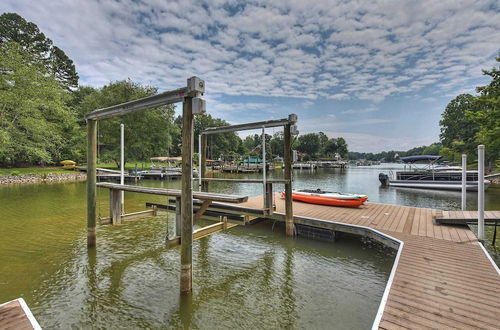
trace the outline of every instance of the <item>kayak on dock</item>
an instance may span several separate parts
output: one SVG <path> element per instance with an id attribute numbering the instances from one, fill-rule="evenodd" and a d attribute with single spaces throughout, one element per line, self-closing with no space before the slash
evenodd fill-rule
<path id="1" fill-rule="evenodd" d="M 292 199 L 296 201 L 300 201 L 308 203 L 324 205 L 336 206 L 349 207 L 359 207 L 368 199 L 368 195 L 358 194 L 354 194 L 335 192 L 322 191 L 320 188 L 316 190 L 302 190 L 292 191 Z M 281 195 L 285 196 L 284 191 Z"/>

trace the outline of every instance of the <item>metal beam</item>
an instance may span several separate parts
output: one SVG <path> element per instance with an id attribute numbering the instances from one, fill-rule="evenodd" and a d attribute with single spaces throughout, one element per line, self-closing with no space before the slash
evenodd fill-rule
<path id="1" fill-rule="evenodd" d="M 181 102 L 187 94 L 187 86 L 182 88 L 143 98 L 109 107 L 96 110 L 86 115 L 85 118 L 94 120 L 103 119 L 124 115 L 129 113 L 146 109 L 174 103 Z"/>
<path id="2" fill-rule="evenodd" d="M 297 120 L 297 116 L 295 114 L 291 114 L 288 118 L 273 120 L 257 122 L 241 124 L 228 126 L 216 127 L 209 128 L 200 133 L 205 135 L 223 133 L 241 131 L 246 130 L 259 129 L 273 127 L 277 127 L 295 124 Z"/>

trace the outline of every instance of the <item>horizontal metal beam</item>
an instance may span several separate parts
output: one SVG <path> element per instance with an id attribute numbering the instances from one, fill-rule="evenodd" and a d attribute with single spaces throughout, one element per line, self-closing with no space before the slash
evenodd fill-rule
<path id="1" fill-rule="evenodd" d="M 226 182 L 245 183 L 253 183 L 260 184 L 264 183 L 264 179 L 239 179 L 219 178 L 201 178 L 202 181 Z M 270 179 L 266 180 L 266 183 L 277 184 L 284 184 L 289 183 L 289 180 L 281 179 Z M 192 178 L 195 179 L 200 179 L 198 178 Z"/>
<path id="2" fill-rule="evenodd" d="M 208 128 L 200 133 L 205 135 L 223 133 L 240 131 L 256 129 L 276 127 L 284 126 L 289 124 L 291 125 L 295 124 L 297 120 L 297 116 L 295 114 L 291 114 L 288 118 L 273 120 L 257 122 L 226 126 Z"/>
<path id="3" fill-rule="evenodd" d="M 187 87 L 182 88 L 147 97 L 109 107 L 96 110 L 86 115 L 84 119 L 91 120 L 98 120 L 124 115 L 129 113 L 146 109 L 174 103 L 182 101 L 187 92 Z"/>

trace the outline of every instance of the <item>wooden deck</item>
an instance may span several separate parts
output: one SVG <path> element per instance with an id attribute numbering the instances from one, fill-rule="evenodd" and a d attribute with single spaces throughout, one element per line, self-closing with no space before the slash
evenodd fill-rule
<path id="1" fill-rule="evenodd" d="M 4 329 L 29 330 L 33 329 L 37 330 L 41 328 L 31 313 L 31 312 L 25 303 L 23 299 L 17 299 L 0 305 L 0 329 Z"/>
<path id="2" fill-rule="evenodd" d="M 381 317 L 378 325 L 381 329 L 422 328 L 445 329 L 455 328 L 500 329 L 500 272 L 486 253 L 474 234 L 466 227 L 435 225 L 432 218 L 439 214 L 438 210 L 370 203 L 356 209 L 325 206 L 294 202 L 293 207 L 294 216 L 334 221 L 342 223 L 369 227 L 404 242 L 395 264 L 395 272 L 389 280 L 387 291 L 389 295 L 383 297 L 380 311 Z M 252 208 L 262 208 L 262 196 L 251 198 L 240 206 Z M 284 213 L 284 201 L 276 194 L 276 212 Z"/>
<path id="3" fill-rule="evenodd" d="M 437 213 L 435 220 L 438 224 L 459 224 L 464 225 L 468 223 L 477 223 L 478 215 L 478 211 L 443 211 Z M 500 222 L 500 211 L 484 211 L 484 220 L 488 222 Z"/>

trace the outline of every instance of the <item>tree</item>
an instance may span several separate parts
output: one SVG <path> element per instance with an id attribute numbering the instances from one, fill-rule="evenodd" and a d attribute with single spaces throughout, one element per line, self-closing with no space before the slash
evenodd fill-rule
<path id="1" fill-rule="evenodd" d="M 475 97 L 469 94 L 460 94 L 448 104 L 442 115 L 442 118 L 440 122 L 441 130 L 440 138 L 441 142 L 444 147 L 453 149 L 458 152 L 466 152 L 473 155 L 477 144 L 475 140 L 475 136 L 479 131 L 479 125 L 466 115 L 468 113 L 474 113 L 478 111 L 479 105 Z M 461 150 L 455 149 L 454 146 L 462 146 Z"/>
<path id="2" fill-rule="evenodd" d="M 24 49 L 17 42 L 1 42 L 0 47 L 0 141 L 2 145 L 0 149 L 0 163 L 4 166 L 52 163 L 66 156 L 67 146 L 67 141 L 71 139 L 71 135 L 75 126 L 75 116 L 66 104 L 69 95 L 52 76 L 48 74 L 46 67 L 34 60 L 33 55 Z"/>
<path id="3" fill-rule="evenodd" d="M 283 132 L 276 132 L 272 137 L 269 143 L 270 147 L 270 150 L 274 158 L 275 156 L 283 157 L 284 155 L 284 137 Z"/>
<path id="4" fill-rule="evenodd" d="M 300 152 L 308 154 L 311 158 L 314 158 L 318 152 L 320 148 L 320 139 L 317 133 L 310 133 L 308 134 L 302 135 L 298 137 L 297 142 L 297 150 Z"/>
<path id="5" fill-rule="evenodd" d="M 228 155 L 226 154 L 236 153 L 239 149 L 242 142 L 238 135 L 234 132 L 227 133 L 224 133 L 208 135 L 207 140 L 208 155 L 217 158 L 222 154 Z M 210 127 L 215 127 L 228 126 L 230 123 L 218 118 L 214 118 L 209 114 L 199 116 L 195 116 L 194 125 L 194 138 L 195 150 L 198 151 L 198 137 L 200 132 Z M 183 127 L 179 127 L 180 130 Z"/>
<path id="6" fill-rule="evenodd" d="M 492 80 L 489 85 L 478 87 L 477 90 L 480 94 L 477 99 L 480 109 L 479 111 L 467 111 L 467 117 L 472 120 L 475 124 L 479 126 L 479 130 L 476 133 L 476 138 L 477 142 L 485 144 L 487 150 L 486 155 L 488 160 L 493 161 L 500 158 L 500 67 L 495 67 L 490 70 L 483 70 L 483 74 L 490 76 Z M 495 60 L 500 63 L 500 54 Z"/>
<path id="7" fill-rule="evenodd" d="M 53 45 L 52 40 L 46 37 L 39 29 L 36 24 L 27 21 L 19 15 L 15 13 L 5 13 L 0 16 L 0 45 L 10 41 L 17 42 L 24 50 L 32 55 L 32 60 L 45 66 L 50 73 L 57 79 L 64 88 L 69 89 L 75 89 L 78 85 L 79 78 L 72 60 L 59 48 Z"/>
<path id="8" fill-rule="evenodd" d="M 178 127 L 173 124 L 174 118 L 174 107 L 169 105 L 128 114 L 123 116 L 99 121 L 98 139 L 100 160 L 107 161 L 114 161 L 119 167 L 120 151 L 120 123 L 125 124 L 125 156 L 127 160 L 146 160 L 154 156 L 171 155 L 173 136 L 180 135 Z M 129 80 L 115 82 L 93 91 L 86 89 L 84 93 L 87 93 L 77 108 L 80 118 L 93 110 L 118 104 L 153 95 L 158 91 L 155 87 L 143 86 Z"/>
<path id="9" fill-rule="evenodd" d="M 329 140 L 328 136 L 322 132 L 319 132 L 318 135 L 320 146 L 319 150 L 319 154 L 323 156 L 326 155 L 325 149 L 327 144 Z"/>
<path id="10" fill-rule="evenodd" d="M 348 146 L 344 138 L 340 137 L 336 139 L 337 149 L 337 153 L 343 158 L 345 158 L 347 156 L 348 150 Z"/>

